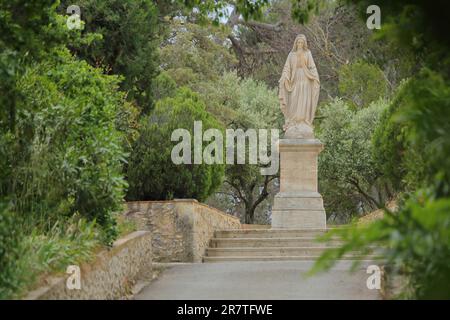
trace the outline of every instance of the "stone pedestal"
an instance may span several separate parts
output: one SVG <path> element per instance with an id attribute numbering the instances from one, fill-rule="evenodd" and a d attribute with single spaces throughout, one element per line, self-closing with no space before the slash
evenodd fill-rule
<path id="1" fill-rule="evenodd" d="M 323 145 L 318 139 L 279 139 L 280 168 L 280 192 L 275 196 L 272 214 L 272 228 L 277 229 L 326 229 L 326 216 L 322 198 L 318 191 L 318 180 L 317 176 L 318 168 L 318 154 L 323 150 Z"/>

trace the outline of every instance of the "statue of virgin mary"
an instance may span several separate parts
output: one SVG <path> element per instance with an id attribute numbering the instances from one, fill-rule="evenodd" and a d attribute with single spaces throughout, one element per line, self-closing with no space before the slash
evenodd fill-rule
<path id="1" fill-rule="evenodd" d="M 285 119 L 284 129 L 286 138 L 306 138 L 304 139 L 314 138 L 313 129 L 313 122 L 318 101 L 320 86 L 320 82 L 318 73 L 311 53 L 307 46 L 307 41 L 305 35 L 301 34 L 296 37 L 292 50 L 287 57 L 279 83 L 279 92 L 280 106 Z"/>

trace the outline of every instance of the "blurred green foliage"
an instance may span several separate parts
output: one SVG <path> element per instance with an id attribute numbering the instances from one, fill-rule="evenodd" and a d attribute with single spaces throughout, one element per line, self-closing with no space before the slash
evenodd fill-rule
<path id="1" fill-rule="evenodd" d="M 384 218 L 364 227 L 356 226 L 330 233 L 327 238 L 337 235 L 345 241 L 341 248 L 327 251 L 317 262 L 312 271 L 317 271 L 329 268 L 336 260 L 349 251 L 358 250 L 368 254 L 370 246 L 377 246 L 388 264 L 404 277 L 408 284 L 400 297 L 424 299 L 450 299 L 450 214 L 450 139 L 448 133 L 450 129 L 450 56 L 448 52 L 450 45 L 446 32 L 449 28 L 449 21 L 445 16 L 449 9 L 446 2 L 417 1 L 413 3 L 406 1 L 379 1 L 384 21 L 381 30 L 376 36 L 389 38 L 393 44 L 402 47 L 421 58 L 421 64 L 415 74 L 399 88 L 389 107 L 384 114 L 373 140 L 375 157 L 377 165 L 392 182 L 401 197 L 399 210 L 395 212 L 385 209 Z M 370 1 L 350 1 L 358 3 L 361 15 L 365 17 L 365 11 Z"/>

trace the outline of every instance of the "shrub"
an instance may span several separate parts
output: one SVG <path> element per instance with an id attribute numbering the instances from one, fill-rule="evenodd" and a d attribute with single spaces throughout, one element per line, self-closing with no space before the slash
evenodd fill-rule
<path id="1" fill-rule="evenodd" d="M 182 87 L 173 98 L 165 98 L 157 103 L 154 111 L 142 120 L 139 139 L 135 143 L 129 163 L 127 174 L 130 187 L 127 198 L 131 200 L 157 200 L 177 198 L 195 198 L 201 201 L 205 199 L 221 184 L 224 173 L 224 165 L 218 164 L 211 165 L 205 164 L 185 164 L 175 165 L 171 159 L 171 151 L 175 144 L 171 140 L 171 133 L 178 128 L 185 128 L 190 132 L 193 140 L 193 127 L 194 121 L 202 121 L 204 130 L 211 128 L 221 128 L 220 124 L 205 109 L 205 105 L 198 96 L 188 89 Z M 191 148 L 195 147 L 192 142 Z"/>
<path id="2" fill-rule="evenodd" d="M 34 217 L 51 225 L 60 217 L 70 217 L 77 212 L 88 219 L 97 221 L 105 230 L 104 241 L 110 243 L 115 237 L 115 222 L 111 215 L 116 210 L 120 209 L 126 184 L 122 176 L 122 167 L 126 156 L 122 147 L 126 138 L 126 132 L 120 132 L 117 127 L 118 117 L 126 117 L 128 105 L 124 103 L 124 95 L 118 90 L 118 79 L 113 76 L 106 76 L 86 63 L 78 61 L 63 50 L 58 52 L 57 59 L 48 61 L 29 68 L 18 84 L 19 93 L 23 96 L 23 104 L 18 108 L 17 129 L 9 152 L 13 153 L 12 175 L 13 187 L 15 210 Z"/>

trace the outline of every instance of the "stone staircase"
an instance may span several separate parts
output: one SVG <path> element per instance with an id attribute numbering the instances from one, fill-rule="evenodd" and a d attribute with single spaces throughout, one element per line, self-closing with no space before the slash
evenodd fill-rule
<path id="1" fill-rule="evenodd" d="M 210 246 L 206 250 L 203 262 L 245 261 L 270 261 L 293 260 L 316 260 L 325 249 L 340 245 L 336 239 L 325 243 L 316 241 L 317 237 L 324 234 L 327 230 L 319 229 L 307 229 L 303 230 L 291 229 L 235 229 L 237 230 L 216 231 L 214 237 L 210 242 Z M 358 255 L 355 253 L 343 257 L 343 259 L 359 259 Z"/>

